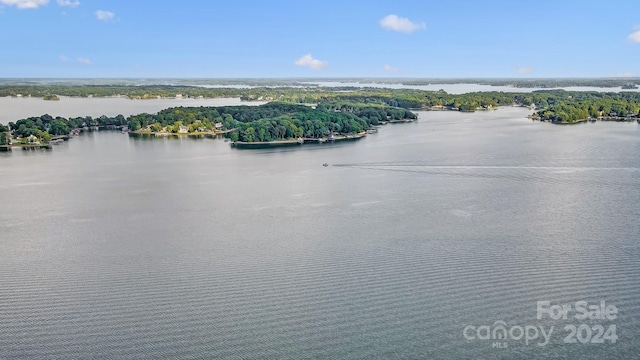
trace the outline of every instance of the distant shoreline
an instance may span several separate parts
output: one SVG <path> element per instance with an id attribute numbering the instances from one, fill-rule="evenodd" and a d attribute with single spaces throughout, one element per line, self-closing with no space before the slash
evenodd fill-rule
<path id="1" fill-rule="evenodd" d="M 571 125 L 584 123 L 601 121 L 606 122 L 636 122 L 640 123 L 640 119 L 631 117 L 607 117 L 589 118 L 579 119 L 572 122 L 561 122 L 545 121 L 535 118 L 529 117 L 532 121 L 547 122 L 556 125 Z"/>

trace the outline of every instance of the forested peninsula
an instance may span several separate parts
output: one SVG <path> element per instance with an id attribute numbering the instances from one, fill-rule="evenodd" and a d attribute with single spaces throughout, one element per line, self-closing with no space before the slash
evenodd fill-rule
<path id="1" fill-rule="evenodd" d="M 235 142 L 268 142 L 301 138 L 322 139 L 334 134 L 352 135 L 362 133 L 386 122 L 411 121 L 417 118 L 413 109 L 463 111 L 491 110 L 501 106 L 525 106 L 537 111 L 531 115 L 531 119 L 561 124 L 568 124 L 597 119 L 627 121 L 638 119 L 640 111 L 640 92 L 603 93 L 599 92 L 578 92 L 559 90 L 543 90 L 526 93 L 480 92 L 461 94 L 450 94 L 444 91 L 425 91 L 408 89 L 299 87 L 259 87 L 247 89 L 227 88 L 206 88 L 194 86 L 128 86 L 106 85 L 79 86 L 49 85 L 2 85 L 0 89 L 0 96 L 57 98 L 61 96 L 97 97 L 102 96 L 123 96 L 133 99 L 151 99 L 161 97 L 184 97 L 195 98 L 238 97 L 246 101 L 265 101 L 270 103 L 259 106 L 183 107 L 165 109 L 156 114 L 140 114 L 131 116 L 62 118 L 45 115 L 18 120 L 0 128 L 0 146 L 5 146 L 13 140 L 19 144 L 48 142 L 82 129 L 116 128 L 139 133 L 164 134 L 222 134 Z"/>
<path id="2" fill-rule="evenodd" d="M 130 130 L 140 132 L 148 131 L 156 133 L 166 132 L 179 133 L 182 129 L 185 133 L 203 131 L 215 128 L 225 131 L 227 136 L 233 141 L 248 142 L 266 142 L 302 138 L 319 139 L 334 134 L 358 134 L 386 122 L 415 120 L 417 116 L 409 110 L 377 104 L 351 103 L 321 103 L 314 108 L 303 105 L 279 102 L 272 102 L 259 106 L 241 106 L 172 108 L 161 111 L 157 114 L 141 114 L 130 117 L 128 124 Z"/>
<path id="3" fill-rule="evenodd" d="M 272 102 L 258 106 L 186 107 L 178 107 L 166 109 L 154 114 L 143 113 L 125 118 L 122 114 L 114 117 L 103 116 L 96 118 L 88 117 L 63 118 L 46 115 L 19 120 L 0 130 L 9 131 L 19 145 L 41 143 L 62 138 L 69 134 L 77 133 L 81 130 L 114 129 L 122 129 L 137 134 L 170 135 L 214 135 L 221 134 L 236 142 L 267 142 L 303 139 L 336 140 L 364 134 L 367 130 L 375 131 L 374 127 L 388 123 L 413 121 L 417 118 L 416 114 L 404 108 L 390 106 L 380 103 L 360 103 L 353 101 L 340 102 L 323 102 L 312 106 L 282 102 Z"/>

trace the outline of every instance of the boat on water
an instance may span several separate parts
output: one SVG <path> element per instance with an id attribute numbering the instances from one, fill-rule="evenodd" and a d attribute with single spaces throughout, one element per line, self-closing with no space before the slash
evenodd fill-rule
<path id="1" fill-rule="evenodd" d="M 391 120 L 389 120 L 386 122 L 392 124 L 395 123 L 407 123 L 417 121 L 414 119 L 395 119 Z M 465 112 L 475 112 L 473 111 L 462 111 Z"/>
<path id="2" fill-rule="evenodd" d="M 329 141 L 335 141 L 356 140 L 360 139 L 366 136 L 366 133 L 367 132 L 363 131 L 356 134 L 336 135 L 331 136 L 333 137 L 326 139 Z"/>
<path id="3" fill-rule="evenodd" d="M 323 167 L 328 167 L 328 163 L 323 163 Z"/>

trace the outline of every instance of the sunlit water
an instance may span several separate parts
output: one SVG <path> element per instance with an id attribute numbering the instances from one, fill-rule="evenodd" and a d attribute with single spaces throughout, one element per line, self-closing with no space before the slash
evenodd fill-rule
<path id="1" fill-rule="evenodd" d="M 527 110 L 506 108 L 491 113 L 421 112 L 418 123 L 386 125 L 377 133 L 355 142 L 264 150 L 236 150 L 220 139 L 137 139 L 115 132 L 86 133 L 48 152 L 14 151 L 0 156 L 0 358 L 234 358 L 253 359 L 282 358 L 411 359 L 500 358 L 633 359 L 640 353 L 640 159 L 640 125 L 633 123 L 604 123 L 558 126 L 526 120 Z M 547 300 L 557 304 L 605 300 L 619 309 L 618 319 L 588 323 L 617 326 L 616 344 L 564 344 L 567 324 L 581 325 L 582 320 L 536 320 L 536 302 Z M 466 340 L 462 332 L 467 325 L 492 325 L 502 319 L 509 327 L 531 325 L 556 328 L 548 345 L 508 339 L 506 349 L 494 348 L 492 341 Z"/>

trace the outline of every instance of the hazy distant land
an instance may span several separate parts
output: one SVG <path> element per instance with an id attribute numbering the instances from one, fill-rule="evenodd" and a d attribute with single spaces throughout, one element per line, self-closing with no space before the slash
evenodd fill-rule
<path id="1" fill-rule="evenodd" d="M 582 78 L 437 78 L 407 78 L 374 77 L 370 78 L 227 78 L 223 79 L 173 78 L 112 78 L 88 79 L 78 78 L 70 79 L 48 78 L 11 78 L 0 79 L 0 85 L 109 85 L 132 86 L 157 85 L 243 88 L 258 87 L 302 87 L 319 86 L 362 87 L 393 87 L 402 86 L 406 88 L 428 90 L 421 88 L 433 85 L 471 85 L 482 86 L 488 91 L 504 91 L 496 88 L 537 89 L 547 89 L 570 88 L 579 92 L 580 88 L 623 90 L 637 90 L 640 85 L 640 77 Z"/>

